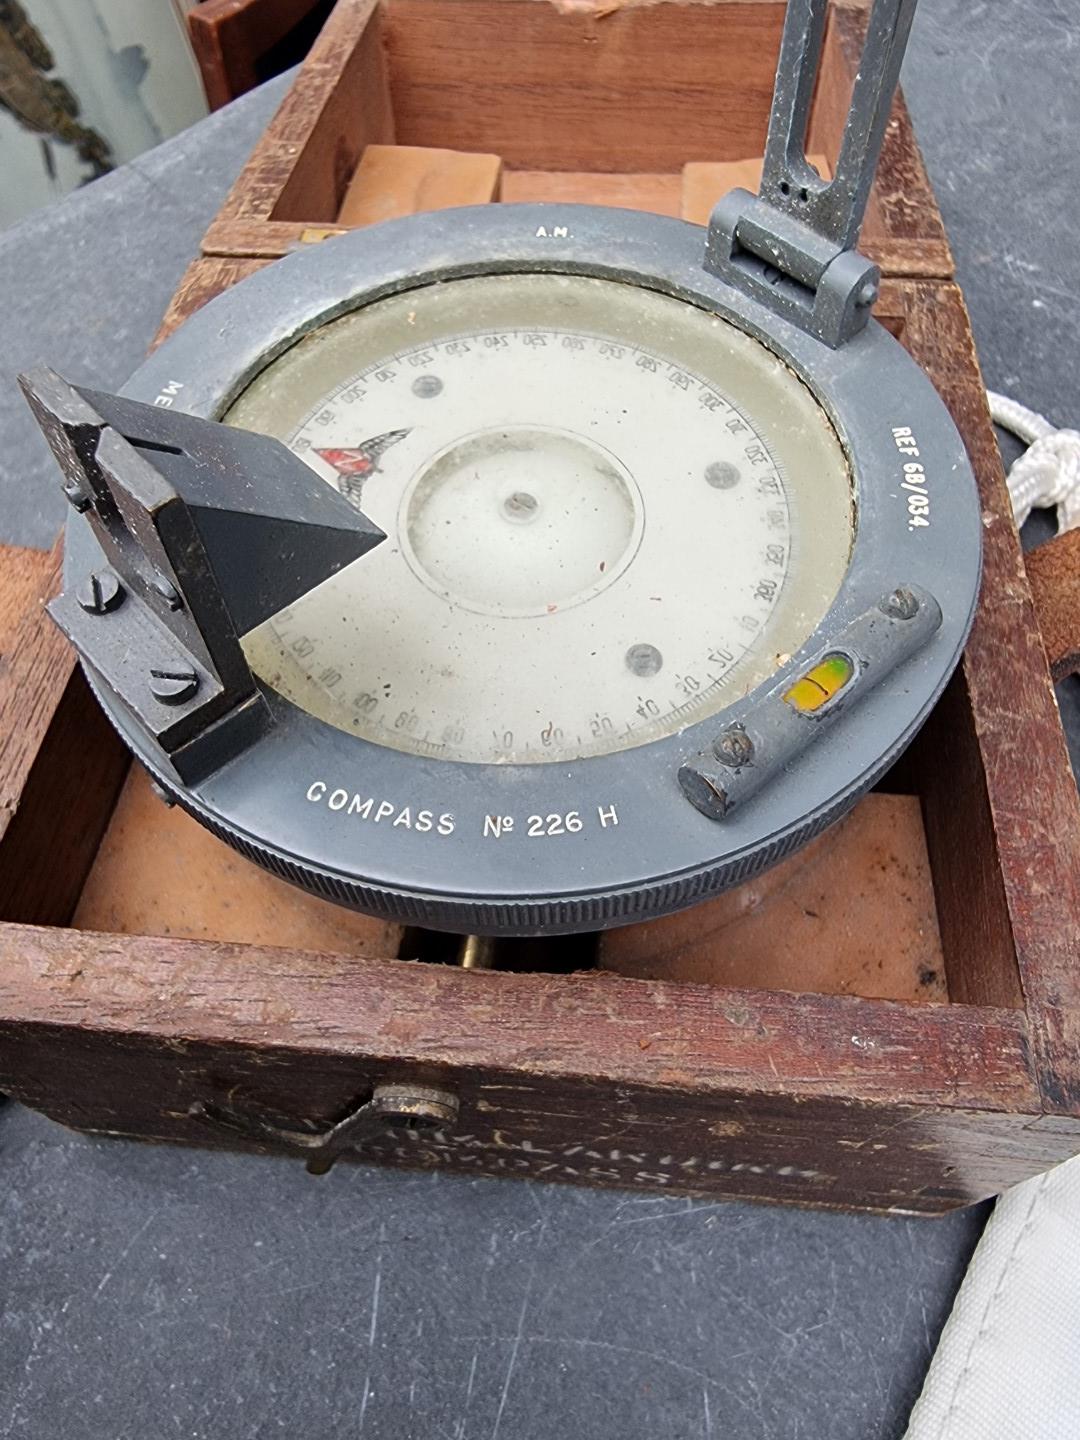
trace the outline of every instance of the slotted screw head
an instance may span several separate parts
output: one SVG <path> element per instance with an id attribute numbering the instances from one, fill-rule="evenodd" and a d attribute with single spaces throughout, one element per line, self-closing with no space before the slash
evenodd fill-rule
<path id="1" fill-rule="evenodd" d="M 733 725 L 722 733 L 713 744 L 713 751 L 719 761 L 730 768 L 737 769 L 751 763 L 754 757 L 754 743 L 741 725 Z"/>
<path id="2" fill-rule="evenodd" d="M 191 666 L 179 662 L 151 668 L 150 675 L 150 689 L 155 698 L 165 705 L 179 705 L 193 697 L 199 687 L 199 676 Z"/>
<path id="3" fill-rule="evenodd" d="M 104 614 L 114 609 L 123 601 L 125 592 L 117 576 L 109 568 L 91 573 L 77 589 L 76 598 L 83 609 L 92 614 Z"/>
<path id="4" fill-rule="evenodd" d="M 182 608 L 182 600 L 176 588 L 162 575 L 158 572 L 152 580 L 152 589 L 164 599 L 171 610 L 177 610 Z"/>
<path id="5" fill-rule="evenodd" d="M 78 513 L 84 513 L 91 506 L 91 499 L 75 481 L 69 480 L 64 482 L 62 487 L 65 497 Z"/>
<path id="6" fill-rule="evenodd" d="M 901 586 L 892 592 L 880 602 L 880 608 L 884 613 L 892 618 L 907 620 L 913 619 L 918 612 L 920 607 L 918 598 L 909 588 Z"/>

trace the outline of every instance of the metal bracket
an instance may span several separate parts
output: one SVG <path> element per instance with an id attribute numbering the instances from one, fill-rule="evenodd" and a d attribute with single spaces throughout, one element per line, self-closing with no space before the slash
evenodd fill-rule
<path id="1" fill-rule="evenodd" d="M 159 407 L 72 386 L 50 370 L 20 377 L 20 385 L 62 471 L 64 494 L 90 526 L 108 563 L 84 576 L 49 605 L 50 613 L 84 659 L 158 745 L 186 784 L 195 783 L 249 746 L 271 723 L 270 711 L 245 659 L 239 637 L 384 539 L 382 532 L 278 441 Z"/>
<path id="2" fill-rule="evenodd" d="M 387 1127 L 418 1129 L 451 1128 L 456 1122 L 460 1103 L 453 1092 L 434 1086 L 384 1084 L 375 1087 L 370 1099 L 351 1110 L 341 1119 L 322 1131 L 282 1127 L 258 1115 L 245 1115 L 230 1109 L 198 1101 L 189 1108 L 188 1115 L 251 1141 L 283 1145 L 308 1153 L 307 1170 L 313 1174 L 326 1174 L 338 1157 Z"/>
<path id="3" fill-rule="evenodd" d="M 794 767 L 834 721 L 862 701 L 883 681 L 925 647 L 937 634 L 942 622 L 942 610 L 933 594 L 915 584 L 904 584 L 884 596 L 877 605 L 850 620 L 794 675 L 786 675 L 763 696 L 726 711 L 724 728 L 708 747 L 682 764 L 677 775 L 686 798 L 708 818 L 720 821 L 754 797 L 761 789 Z"/>
<path id="4" fill-rule="evenodd" d="M 824 181 L 806 157 L 807 129 L 826 28 L 829 0 L 788 0 L 759 196 L 738 188 L 720 199 L 709 220 L 704 267 L 835 349 L 865 326 L 879 291 L 879 268 L 855 251 L 884 135 L 917 0 L 873 0 L 866 36 L 833 180 Z"/>

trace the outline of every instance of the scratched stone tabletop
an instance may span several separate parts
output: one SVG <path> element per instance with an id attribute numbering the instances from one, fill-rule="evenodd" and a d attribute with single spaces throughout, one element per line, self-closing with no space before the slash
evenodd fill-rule
<path id="1" fill-rule="evenodd" d="M 341 1166 L 317 1181 L 293 1162 L 86 1138 L 11 1104 L 0 1109 L 0 1436 L 44 1440 L 258 1440 L 275 1435 L 378 1440 L 564 1440 L 897 1440 L 985 1217 L 985 1206 L 934 1221 L 847 1215 Z M 1080 130 L 1080 13 L 1070 0 L 922 0 L 905 71 L 905 88 L 954 246 L 988 381 L 1067 424 L 1080 422 L 1076 377 L 1080 199 L 1072 139 Z M 0 541 L 47 547 L 63 519 L 50 461 L 12 385 L 14 371 L 45 359 L 72 378 L 118 387 L 136 365 L 201 234 L 282 92 L 277 81 L 112 175 L 0 235 Z"/>

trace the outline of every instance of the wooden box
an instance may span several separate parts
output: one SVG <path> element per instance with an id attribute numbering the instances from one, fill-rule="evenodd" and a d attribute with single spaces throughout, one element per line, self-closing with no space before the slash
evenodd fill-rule
<path id="1" fill-rule="evenodd" d="M 326 1128 L 383 1081 L 435 1082 L 457 1092 L 462 1110 L 454 1132 L 378 1136 L 361 1157 L 398 1164 L 881 1210 L 937 1213 L 991 1194 L 1080 1150 L 1080 814 L 1044 651 L 949 250 L 902 102 L 896 103 L 866 236 L 886 275 L 877 312 L 929 372 L 965 435 L 984 504 L 985 577 L 979 615 L 960 671 L 909 753 L 845 824 L 767 878 L 682 915 L 598 937 L 500 945 L 494 970 L 457 966 L 451 942 L 335 910 L 256 870 L 152 794 L 96 707 L 64 641 L 40 612 L 59 558 L 5 551 L 0 590 L 0 1087 L 58 1120 L 88 1130 L 199 1144 L 235 1143 L 207 1123 L 200 1107 L 223 1104 L 293 1128 Z M 457 201 L 563 198 L 632 205 L 702 220 L 737 165 L 761 153 L 783 6 L 771 0 L 613 6 L 524 0 L 343 0 L 221 211 L 172 303 L 163 333 L 224 287 L 286 252 L 371 216 Z M 832 162 L 864 18 L 858 6 L 835 8 L 808 147 Z"/>
<path id="2" fill-rule="evenodd" d="M 336 232 L 343 199 L 366 147 L 377 143 L 497 154 L 503 162 L 502 200 L 588 201 L 683 214 L 684 189 L 697 187 L 685 166 L 742 161 L 763 151 L 784 10 L 783 0 L 692 0 L 692 4 L 610 0 L 340 0 L 333 17 L 204 239 L 203 254 L 274 258 Z M 879 177 L 868 210 L 862 246 L 890 275 L 938 277 L 952 273 L 951 255 L 903 101 L 899 99 L 885 139 Z M 864 11 L 857 5 L 837 5 L 831 18 L 808 138 L 808 152 L 835 161 L 864 31 Z"/>

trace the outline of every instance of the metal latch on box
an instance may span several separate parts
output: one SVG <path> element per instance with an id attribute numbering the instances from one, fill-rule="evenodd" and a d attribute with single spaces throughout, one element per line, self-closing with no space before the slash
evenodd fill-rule
<path id="1" fill-rule="evenodd" d="M 446 1088 L 414 1084 L 382 1084 L 375 1087 L 369 1099 L 348 1111 L 342 1118 L 322 1130 L 280 1126 L 264 1116 L 200 1101 L 193 1103 L 187 1112 L 192 1118 L 257 1144 L 271 1144 L 299 1151 L 307 1156 L 306 1169 L 313 1174 L 326 1174 L 342 1154 L 355 1150 L 367 1139 L 377 1137 L 388 1129 L 451 1130 L 458 1116 L 459 1098 Z"/>
<path id="2" fill-rule="evenodd" d="M 879 289 L 879 268 L 855 250 L 889 115 L 916 0 L 874 0 L 834 177 L 826 182 L 806 158 L 806 136 L 826 27 L 829 0 L 789 0 L 770 120 L 759 196 L 738 188 L 722 198 L 713 211 L 708 229 L 704 267 L 835 349 L 865 326 Z"/>

